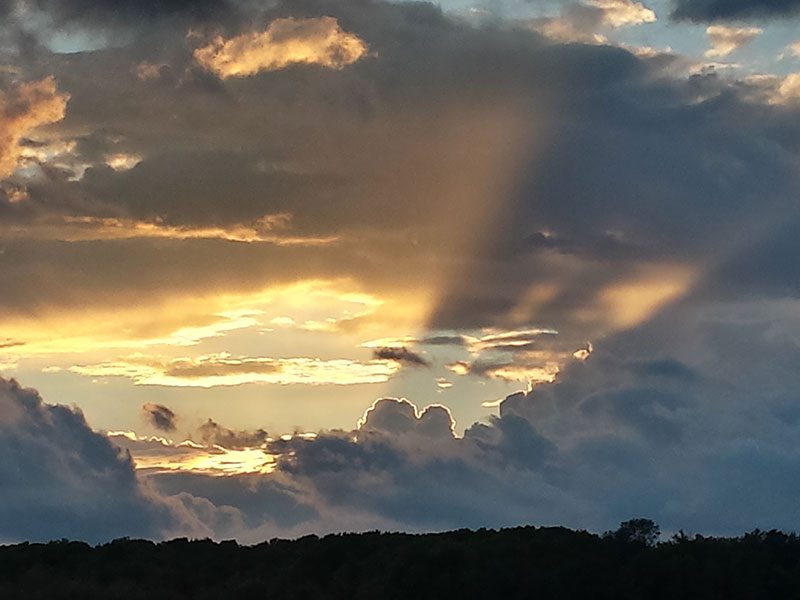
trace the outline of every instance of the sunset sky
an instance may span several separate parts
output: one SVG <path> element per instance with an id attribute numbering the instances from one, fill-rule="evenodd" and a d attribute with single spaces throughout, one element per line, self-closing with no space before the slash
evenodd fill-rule
<path id="1" fill-rule="evenodd" d="M 798 529 L 800 521 L 800 0 L 446 0 L 437 3 L 377 0 L 0 0 L 0 543 L 28 539 L 190 536 L 256 542 L 272 537 L 367 529 L 417 531 L 548 523 L 601 531 L 632 517 L 653 518 L 667 532 L 737 533 L 756 527 Z"/>

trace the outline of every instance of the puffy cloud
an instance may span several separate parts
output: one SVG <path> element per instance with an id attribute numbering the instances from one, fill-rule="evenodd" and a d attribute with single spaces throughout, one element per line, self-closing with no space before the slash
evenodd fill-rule
<path id="1" fill-rule="evenodd" d="M 547 37 L 560 42 L 577 42 L 593 44 L 603 44 L 609 41 L 602 31 L 617 28 L 656 22 L 656 14 L 642 3 L 629 0 L 589 0 L 585 3 L 570 3 L 564 6 L 559 16 L 538 18 L 528 21 L 529 26 Z"/>
<path id="2" fill-rule="evenodd" d="M 800 57 L 800 41 L 797 41 L 788 45 L 785 50 L 785 52 L 792 56 L 796 57 Z M 779 58 L 783 58 L 786 54 L 782 54 Z"/>
<path id="3" fill-rule="evenodd" d="M 603 22 L 613 27 L 621 27 L 656 22 L 656 13 L 644 5 L 643 3 L 632 0 L 588 0 L 588 4 L 601 10 L 603 14 Z"/>
<path id="4" fill-rule="evenodd" d="M 142 408 L 142 412 L 148 423 L 158 430 L 166 432 L 170 432 L 176 430 L 176 424 L 177 416 L 172 410 L 165 406 L 151 403 L 145 403 Z"/>
<path id="5" fill-rule="evenodd" d="M 407 400 L 385 399 L 380 399 L 373 404 L 359 421 L 357 430 L 362 433 L 378 433 L 394 437 L 401 437 L 411 435 L 418 435 L 435 439 L 448 439 L 454 436 L 455 423 L 450 412 L 446 407 L 439 405 L 430 405 L 420 412 L 415 405 Z"/>
<path id="6" fill-rule="evenodd" d="M 194 56 L 198 63 L 223 78 L 251 76 L 261 72 L 279 70 L 296 64 L 317 65 L 337 69 L 356 62 L 367 53 L 367 45 L 356 35 L 343 31 L 334 17 L 321 17 L 313 19 L 284 18 L 273 21 L 265 31 L 246 34 L 226 40 L 220 37 L 215 38 L 210 45 L 195 50 Z"/>
<path id="7" fill-rule="evenodd" d="M 777 93 L 773 96 L 773 100 L 777 103 L 796 102 L 800 99 L 800 73 L 791 73 L 784 78 L 777 87 Z"/>
<path id="8" fill-rule="evenodd" d="M 800 9 L 800 1 L 796 0 L 674 0 L 674 9 L 672 15 L 675 19 L 702 22 L 722 20 L 733 20 L 775 18 L 788 17 L 797 14 Z"/>
<path id="9" fill-rule="evenodd" d="M 545 36 L 555 41 L 562 42 L 576 42 L 592 44 L 603 44 L 608 42 L 607 37 L 599 32 L 604 23 L 604 13 L 599 7 L 580 4 L 567 4 L 559 16 L 549 17 L 542 17 L 530 20 L 528 26 Z"/>
<path id="10" fill-rule="evenodd" d="M 152 492 L 137 479 L 130 456 L 118 450 L 106 437 L 91 430 L 79 410 L 44 403 L 35 390 L 22 388 L 13 380 L 0 380 L 0 480 L 4 491 L 0 500 L 0 539 L 6 542 L 18 540 L 46 540 L 64 537 L 94 541 L 123 536 L 160 537 L 182 531 L 209 532 L 179 505 Z"/>
<path id="11" fill-rule="evenodd" d="M 706 30 L 709 40 L 711 48 L 705 52 L 705 56 L 711 58 L 718 58 L 727 56 L 752 41 L 764 31 L 760 28 L 752 27 L 732 27 L 720 25 L 711 25 Z"/>
<path id="12" fill-rule="evenodd" d="M 55 79 L 50 76 L 39 81 L 19 83 L 4 91 L 0 89 L 0 179 L 7 177 L 13 173 L 22 154 L 20 143 L 22 139 L 29 135 L 38 127 L 60 121 L 65 117 L 68 95 L 58 91 Z"/>

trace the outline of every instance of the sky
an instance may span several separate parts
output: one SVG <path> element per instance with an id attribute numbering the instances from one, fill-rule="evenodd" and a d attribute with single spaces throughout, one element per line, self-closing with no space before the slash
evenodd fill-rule
<path id="1" fill-rule="evenodd" d="M 800 212 L 797 175 L 800 158 L 800 2 L 793 0 L 447 0 L 438 3 L 366 0 L 0 0 L 0 543 L 69 537 L 98 543 L 118 537 L 238 539 L 242 543 L 339 531 L 421 531 L 534 524 L 605 530 L 633 517 L 653 518 L 665 532 L 740 533 L 757 527 L 796 530 L 800 521 Z"/>

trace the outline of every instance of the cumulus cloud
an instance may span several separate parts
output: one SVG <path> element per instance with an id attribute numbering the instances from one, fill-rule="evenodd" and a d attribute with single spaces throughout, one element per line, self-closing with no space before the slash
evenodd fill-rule
<path id="1" fill-rule="evenodd" d="M 741 20 L 748 19 L 781 18 L 792 16 L 800 12 L 800 2 L 796 0 L 674 0 L 673 18 L 701 22 L 707 22 L 721 20 Z"/>
<path id="2" fill-rule="evenodd" d="M 630 0 L 587 0 L 587 3 L 568 3 L 562 10 L 560 16 L 535 18 L 529 21 L 528 25 L 545 36 L 554 40 L 564 42 L 577 42 L 593 44 L 603 44 L 609 41 L 603 31 L 655 22 L 656 18 L 655 12 L 648 8 L 644 4 Z"/>
<path id="3" fill-rule="evenodd" d="M 56 123 L 64 118 L 69 95 L 58 91 L 55 79 L 51 76 L 38 81 L 14 84 L 8 90 L 0 90 L 0 179 L 7 177 L 13 173 L 17 166 L 22 152 L 20 142 L 40 126 Z"/>
<path id="4" fill-rule="evenodd" d="M 80 411 L 63 406 L 45 404 L 35 390 L 20 387 L 14 380 L 0 380 L 0 478 L 4 491 L 0 500 L 0 540 L 7 542 L 19 540 L 46 540 L 64 537 L 94 541 L 123 536 L 159 537 L 180 531 L 209 532 L 178 505 L 149 491 L 136 477 L 130 455 L 120 451 L 104 436 L 91 431 Z"/>
<path id="5" fill-rule="evenodd" d="M 772 100 L 777 103 L 790 103 L 800 101 L 800 73 L 791 73 L 781 80 L 777 86 L 777 90 L 772 97 Z"/>
<path id="6" fill-rule="evenodd" d="M 757 525 L 794 527 L 797 502 L 797 377 L 798 215 L 796 193 L 798 123 L 792 77 L 757 83 L 703 72 L 679 77 L 674 56 L 646 59 L 614 46 L 545 43 L 537 33 L 502 27 L 471 27 L 424 3 L 313 2 L 333 12 L 381 56 L 332 77 L 325 69 L 286 69 L 270 78 L 247 77 L 228 87 L 177 58 L 185 54 L 184 28 L 175 36 L 151 32 L 185 76 L 182 81 L 142 83 L 131 75 L 131 64 L 164 62 L 151 44 L 136 46 L 136 57 L 120 50 L 47 59 L 70 86 L 74 127 L 136 134 L 114 151 L 145 157 L 135 168 L 118 171 L 103 165 L 112 146 L 92 149 L 81 139 L 74 151 L 94 164 L 79 181 L 45 165 L 23 202 L 1 204 L 3 223 L 16 222 L 18 232 L 41 218 L 114 219 L 134 230 L 143 222 L 194 231 L 232 230 L 265 214 L 291 213 L 299 235 L 348 235 L 348 243 L 314 248 L 235 243 L 216 237 L 135 237 L 73 240 L 3 235 L 0 278 L 13 282 L 0 297 L 5 337 L 28 340 L 14 319 L 66 310 L 62 321 L 75 330 L 72 315 L 167 299 L 186 310 L 186 295 L 228 290 L 245 295 L 272 283 L 324 276 L 350 278 L 399 310 L 391 316 L 424 315 L 398 331 L 371 324 L 369 337 L 386 337 L 430 326 L 433 334 L 413 337 L 428 352 L 459 352 L 460 370 L 504 373 L 547 365 L 543 347 L 554 335 L 526 333 L 529 322 L 557 327 L 568 362 L 555 382 L 503 400 L 499 414 L 455 437 L 444 413 L 383 402 L 359 428 L 274 440 L 251 455 L 153 443 L 148 481 L 193 490 L 198 510 L 245 501 L 248 524 L 259 520 L 258 502 L 284 502 L 286 528 L 379 527 L 418 529 L 550 522 L 603 530 L 635 514 L 651 514 L 667 527 L 737 532 Z M 246 382 L 355 381 L 385 381 L 400 369 L 393 361 L 285 359 L 246 355 L 129 357 L 77 368 L 86 375 L 185 385 Z M 268 19 L 279 18 L 298 3 L 279 3 Z M 571 355 L 588 338 L 595 341 L 592 354 Z M 199 473 L 175 472 L 177 463 L 203 466 Z M 763 92 L 785 85 L 786 102 Z M 423 420 L 437 435 L 435 444 L 419 430 Z M 39 326 L 38 335 L 59 339 L 53 330 Z M 229 330 L 200 327 L 205 337 Z M 467 222 L 447 228 L 455 213 Z M 167 460 L 171 451 L 193 457 Z M 399 336 L 397 347 L 415 348 Z M 458 397 L 454 411 L 470 403 Z"/>
<path id="7" fill-rule="evenodd" d="M 711 25 L 706 30 L 711 47 L 705 52 L 705 56 L 711 58 L 719 58 L 727 56 L 752 41 L 764 31 L 760 28 L 754 27 L 732 27 L 721 25 Z"/>
<path id="8" fill-rule="evenodd" d="M 343 31 L 334 17 L 322 17 L 311 19 L 282 18 L 271 22 L 265 31 L 246 34 L 226 40 L 218 36 L 207 46 L 195 50 L 194 57 L 200 65 L 216 74 L 222 79 L 251 76 L 264 71 L 280 70 L 292 65 L 318 65 L 335 69 L 340 69 L 359 60 L 367 53 L 367 46 L 357 35 Z"/>
<path id="9" fill-rule="evenodd" d="M 165 406 L 151 403 L 145 403 L 142 408 L 142 413 L 148 423 L 156 429 L 161 431 L 168 432 L 175 431 L 177 416 L 172 410 Z"/>
<path id="10" fill-rule="evenodd" d="M 588 4 L 601 10 L 603 15 L 603 22 L 612 27 L 621 27 L 656 22 L 656 15 L 654 11 L 644 5 L 643 3 L 632 0 L 588 0 Z"/>
<path id="11" fill-rule="evenodd" d="M 410 435 L 418 435 L 435 439 L 450 438 L 454 436 L 455 423 L 449 410 L 443 405 L 431 405 L 420 411 L 410 401 L 403 399 L 379 399 L 365 413 L 358 423 L 358 431 L 364 433 L 377 433 L 400 437 Z"/>

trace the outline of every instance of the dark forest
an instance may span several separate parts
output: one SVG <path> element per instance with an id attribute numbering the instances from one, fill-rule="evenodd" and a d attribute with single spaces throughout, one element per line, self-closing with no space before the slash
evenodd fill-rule
<path id="1" fill-rule="evenodd" d="M 159 543 L 125 538 L 94 547 L 84 543 L 64 540 L 43 544 L 29 543 L 0 547 L 0 597 L 6 600 L 50 598 L 159 599 L 254 598 L 258 597 L 371 599 L 376 598 L 577 598 L 612 599 L 723 598 L 727 599 L 800 598 L 800 537 L 778 531 L 755 531 L 736 538 L 719 538 L 679 533 L 664 541 L 656 524 L 643 518 L 623 523 L 618 530 L 601 535 L 562 528 L 523 527 L 503 530 L 460 531 L 419 535 L 378 532 L 306 537 L 292 541 L 277 539 L 250 547 L 231 542 L 180 539 Z"/>

